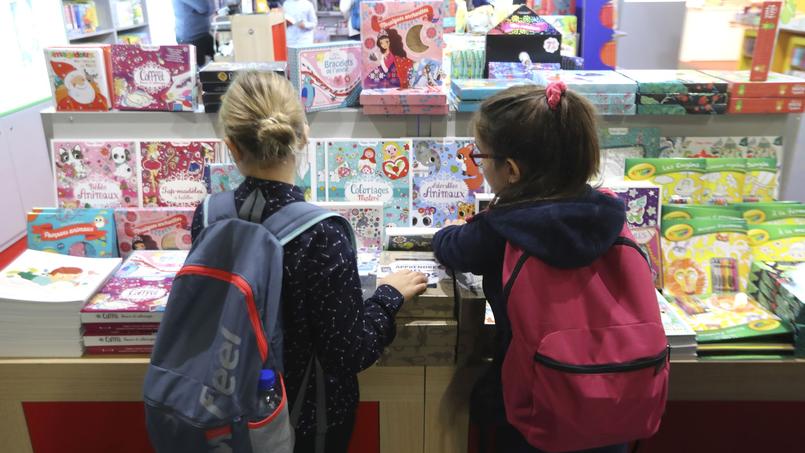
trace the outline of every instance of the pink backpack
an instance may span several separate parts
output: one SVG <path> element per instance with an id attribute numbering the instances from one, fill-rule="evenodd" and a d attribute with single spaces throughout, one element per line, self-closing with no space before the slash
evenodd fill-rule
<path id="1" fill-rule="evenodd" d="M 614 246 L 586 268 L 564 269 L 552 267 L 509 243 L 506 247 L 503 269 L 504 295 L 512 331 L 512 339 L 503 363 L 502 382 L 505 407 L 508 421 L 519 430 L 531 445 L 550 452 L 579 450 L 617 444 L 651 437 L 658 429 L 666 404 L 669 374 L 669 351 L 660 315 L 650 269 L 642 252 L 625 226 Z"/>

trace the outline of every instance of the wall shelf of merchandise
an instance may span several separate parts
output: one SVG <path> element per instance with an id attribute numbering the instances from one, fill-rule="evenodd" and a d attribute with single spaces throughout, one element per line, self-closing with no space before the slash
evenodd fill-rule
<path id="1" fill-rule="evenodd" d="M 50 139 L 137 138 L 170 138 L 183 139 L 220 137 L 221 133 L 216 114 L 199 112 L 176 113 L 172 112 L 56 112 L 52 107 L 41 112 L 46 138 Z M 784 136 L 784 152 L 781 195 L 794 195 L 794 189 L 789 189 L 796 168 L 803 159 L 795 155 L 801 115 L 746 115 L 628 116 L 599 116 L 599 126 L 612 128 L 635 127 L 658 127 L 662 136 Z M 349 137 L 366 138 L 425 137 L 455 137 L 468 135 L 472 113 L 453 113 L 447 116 L 424 116 L 410 115 L 388 116 L 366 116 L 356 107 L 308 114 L 312 138 Z"/>
<path id="2" fill-rule="evenodd" d="M 97 43 L 124 43 L 135 39 L 139 42 L 150 43 L 150 33 L 146 0 L 61 0 L 62 16 L 69 41 L 76 44 Z"/>

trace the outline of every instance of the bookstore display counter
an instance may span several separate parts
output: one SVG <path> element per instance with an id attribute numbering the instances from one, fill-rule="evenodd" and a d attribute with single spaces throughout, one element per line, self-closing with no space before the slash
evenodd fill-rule
<path id="1" fill-rule="evenodd" d="M 373 367 L 360 374 L 361 401 L 377 402 L 380 452 L 386 453 L 422 451 L 428 453 L 467 451 L 469 392 L 481 369 L 476 367 Z M 23 403 L 50 402 L 141 402 L 141 388 L 147 362 L 145 357 L 124 358 L 36 359 L 0 359 L 0 418 L 4 422 L 0 427 L 0 438 L 4 442 L 3 451 L 24 453 L 33 451 Z M 672 362 L 670 400 L 682 401 L 805 401 L 805 360 L 751 361 L 694 361 Z M 136 427 L 121 425 L 119 433 L 124 437 Z"/>

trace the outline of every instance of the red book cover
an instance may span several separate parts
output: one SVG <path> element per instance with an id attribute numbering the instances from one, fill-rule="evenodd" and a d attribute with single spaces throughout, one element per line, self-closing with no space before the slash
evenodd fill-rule
<path id="1" fill-rule="evenodd" d="M 782 114 L 791 113 L 799 113 L 803 112 L 803 106 L 805 106 L 805 99 L 799 98 L 730 98 L 728 113 L 733 114 L 744 114 L 777 113 Z"/>
<path id="2" fill-rule="evenodd" d="M 762 7 L 759 28 L 755 42 L 755 46 L 752 58 L 750 78 L 751 81 L 764 81 L 767 79 L 770 67 L 782 3 L 778 1 L 771 2 L 763 2 Z"/>

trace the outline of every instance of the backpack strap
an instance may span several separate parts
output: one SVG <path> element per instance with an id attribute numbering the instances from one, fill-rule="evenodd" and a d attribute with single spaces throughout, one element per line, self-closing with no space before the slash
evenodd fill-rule
<path id="1" fill-rule="evenodd" d="M 305 202 L 293 202 L 285 206 L 270 216 L 266 220 L 263 224 L 268 230 L 274 234 L 283 246 L 299 235 L 325 219 L 332 218 L 340 220 L 344 226 L 354 251 L 356 246 L 354 235 L 351 226 L 345 219 L 336 213 L 327 209 Z"/>

